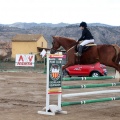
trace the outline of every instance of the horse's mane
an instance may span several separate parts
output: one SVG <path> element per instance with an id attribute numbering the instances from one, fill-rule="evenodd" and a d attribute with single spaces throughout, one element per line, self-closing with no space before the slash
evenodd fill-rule
<path id="1" fill-rule="evenodd" d="M 77 41 L 71 38 L 58 36 L 59 38 L 70 41 L 71 42 L 75 42 Z"/>
<path id="2" fill-rule="evenodd" d="M 65 49 L 67 46 L 67 49 L 77 44 L 76 40 L 70 38 L 58 36 L 53 36 L 53 40 L 57 40 L 60 45 Z"/>

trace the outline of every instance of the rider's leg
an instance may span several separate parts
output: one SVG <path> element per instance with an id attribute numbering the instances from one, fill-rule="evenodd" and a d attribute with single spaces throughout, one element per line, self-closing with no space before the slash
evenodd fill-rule
<path id="1" fill-rule="evenodd" d="M 82 52 L 83 46 L 89 43 L 94 43 L 94 39 L 90 39 L 92 40 L 85 40 L 79 45 L 78 46 L 78 52 L 74 54 L 77 56 L 81 56 L 82 54 Z"/>
<path id="2" fill-rule="evenodd" d="M 82 54 L 82 50 L 84 46 L 80 45 L 78 45 L 78 49 L 77 56 L 81 56 Z"/>
<path id="3" fill-rule="evenodd" d="M 85 45 L 90 43 L 94 43 L 94 39 L 90 39 L 92 40 L 84 40 L 80 45 L 84 46 Z"/>
<path id="4" fill-rule="evenodd" d="M 81 56 L 82 54 L 82 50 L 84 46 L 78 44 L 77 48 L 78 50 L 77 54 L 76 52 L 75 55 L 77 56 Z"/>

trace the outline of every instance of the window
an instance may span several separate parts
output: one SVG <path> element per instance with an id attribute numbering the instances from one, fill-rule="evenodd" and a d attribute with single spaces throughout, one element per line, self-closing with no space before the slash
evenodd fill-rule
<path id="1" fill-rule="evenodd" d="M 43 43 L 42 41 L 41 47 L 43 47 Z"/>

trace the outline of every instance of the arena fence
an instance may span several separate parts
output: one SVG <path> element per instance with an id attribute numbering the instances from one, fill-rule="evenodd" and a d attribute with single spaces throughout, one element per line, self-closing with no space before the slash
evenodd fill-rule
<path id="1" fill-rule="evenodd" d="M 16 71 L 14 72 L 19 71 L 35 71 L 42 72 L 46 72 L 46 68 L 44 62 L 43 61 L 35 62 L 35 63 L 34 67 L 22 67 L 24 66 L 20 67 L 18 66 L 16 67 L 15 65 L 15 61 L 11 61 L 3 62 L 5 61 L 0 61 L 0 71 L 14 71 L 12 72 Z"/>

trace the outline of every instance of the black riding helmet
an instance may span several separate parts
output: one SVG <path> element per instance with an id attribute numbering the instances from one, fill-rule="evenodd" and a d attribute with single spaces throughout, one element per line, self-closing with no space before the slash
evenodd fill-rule
<path id="1" fill-rule="evenodd" d="M 85 22 L 81 22 L 79 26 L 80 27 L 87 27 L 87 23 Z"/>

